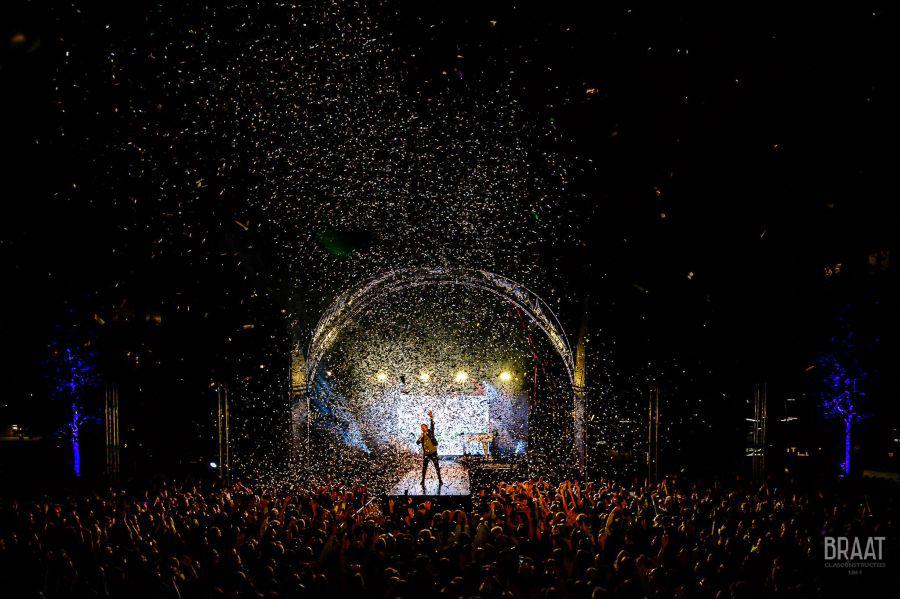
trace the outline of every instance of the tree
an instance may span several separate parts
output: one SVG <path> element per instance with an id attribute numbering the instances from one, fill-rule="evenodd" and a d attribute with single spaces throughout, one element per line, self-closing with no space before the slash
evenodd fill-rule
<path id="1" fill-rule="evenodd" d="M 52 340 L 50 344 L 51 385 L 51 399 L 68 403 L 70 410 L 69 419 L 64 426 L 64 430 L 70 438 L 73 461 L 73 471 L 76 477 L 81 476 L 80 435 L 81 429 L 87 420 L 84 408 L 84 390 L 97 385 L 97 379 L 94 354 L 86 347 Z"/>
<path id="2" fill-rule="evenodd" d="M 865 416 L 860 409 L 866 396 L 863 385 L 868 375 L 861 365 L 859 357 L 860 353 L 859 343 L 846 317 L 838 317 L 838 333 L 830 338 L 828 351 L 819 356 L 817 364 L 823 374 L 822 382 L 824 388 L 821 395 L 820 408 L 825 418 L 839 421 L 844 427 L 844 455 L 841 467 L 844 477 L 850 473 L 851 463 L 851 440 L 853 425 Z"/>

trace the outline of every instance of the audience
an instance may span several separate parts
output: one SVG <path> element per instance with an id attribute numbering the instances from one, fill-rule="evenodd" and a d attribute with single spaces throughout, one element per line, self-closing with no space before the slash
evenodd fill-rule
<path id="1" fill-rule="evenodd" d="M 465 509 L 448 509 L 407 497 L 373 497 L 365 485 L 318 484 L 267 493 L 238 482 L 226 487 L 167 484 L 135 494 L 112 490 L 96 495 L 25 501 L 0 499 L 0 594 L 11 597 L 375 597 L 379 598 L 458 597 L 508 598 L 699 597 L 822 596 L 822 535 L 888 535 L 893 511 L 872 510 L 866 497 L 857 501 L 768 484 L 745 486 L 700 485 L 668 477 L 657 485 L 624 487 L 607 480 L 554 484 L 541 480 L 500 483 L 473 494 Z"/>

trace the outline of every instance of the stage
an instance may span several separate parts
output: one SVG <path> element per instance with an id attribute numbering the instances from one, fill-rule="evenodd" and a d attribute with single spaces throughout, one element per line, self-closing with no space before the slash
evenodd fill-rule
<path id="1" fill-rule="evenodd" d="M 425 497 L 442 496 L 470 496 L 470 482 L 469 469 L 455 457 L 440 457 L 440 463 L 443 485 L 439 487 L 437 476 L 432 464 L 429 464 L 424 490 L 421 485 L 421 462 L 405 473 L 393 487 L 390 494 L 396 496 L 408 495 Z"/>
<path id="2" fill-rule="evenodd" d="M 472 492 L 472 488 L 480 488 L 495 484 L 499 481 L 513 479 L 526 475 L 521 459 L 509 459 L 502 461 L 488 460 L 475 456 L 442 456 L 440 461 L 443 483 L 442 487 L 438 486 L 437 476 L 432 464 L 429 464 L 425 487 L 421 487 L 421 461 L 417 460 L 415 466 L 406 471 L 393 486 L 389 494 L 395 497 L 405 496 L 426 498 L 445 497 L 462 500 L 468 499 Z"/>

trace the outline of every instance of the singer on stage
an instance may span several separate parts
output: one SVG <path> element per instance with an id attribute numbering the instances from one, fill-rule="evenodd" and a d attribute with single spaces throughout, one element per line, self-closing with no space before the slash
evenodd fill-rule
<path id="1" fill-rule="evenodd" d="M 425 423 L 421 424 L 421 434 L 417 441 L 423 448 L 423 456 L 421 485 L 424 490 L 425 484 L 425 478 L 429 460 L 433 462 L 437 475 L 440 487 L 442 484 L 441 474 L 438 455 L 437 451 L 438 443 L 434 432 L 435 428 L 433 416 L 433 412 L 429 410 L 430 429 Z"/>

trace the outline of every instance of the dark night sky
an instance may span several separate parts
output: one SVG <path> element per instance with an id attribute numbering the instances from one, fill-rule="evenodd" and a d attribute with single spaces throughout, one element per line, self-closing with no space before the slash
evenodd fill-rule
<path id="1" fill-rule="evenodd" d="M 439 80 L 442 70 L 460 69 L 467 78 L 499 79 L 512 64 L 527 107 L 535 119 L 552 119 L 568 141 L 564 151 L 596 168 L 578 179 L 574 218 L 583 223 L 582 241 L 549 248 L 562 261 L 570 299 L 590 295 L 592 331 L 616 338 L 621 368 L 673 358 L 724 388 L 764 378 L 798 389 L 841 308 L 849 305 L 865 334 L 878 339 L 872 369 L 895 363 L 898 352 L 897 294 L 898 222 L 889 212 L 895 143 L 889 133 L 888 84 L 896 68 L 888 58 L 892 16 L 884 2 L 802 5 L 777 2 L 736 6 L 682 2 L 651 9 L 619 2 L 404 2 L 373 10 L 407 61 L 411 81 Z M 0 221 L 0 278 L 2 285 L 3 410 L 0 421 L 35 418 L 45 386 L 39 373 L 47 342 L 74 318 L 87 330 L 94 312 L 108 320 L 125 298 L 136 323 L 147 313 L 161 312 L 163 325 L 133 324 L 106 346 L 143 352 L 145 362 L 118 376 L 159 381 L 153 401 L 179 401 L 220 373 L 240 369 L 245 355 L 278 344 L 280 295 L 246 302 L 248 291 L 270 277 L 265 237 L 217 237 L 213 248 L 234 250 L 234 263 L 207 267 L 149 258 L 149 233 L 117 227 L 123 211 L 111 208 L 102 177 L 78 140 L 86 128 L 104 125 L 60 110 L 53 80 L 67 48 L 77 48 L 90 75 L 92 56 L 101 56 L 106 24 L 119 36 L 139 35 L 150 5 L 133 1 L 84 11 L 13 1 L 0 9 L 0 113 L 6 157 L 2 164 L 3 217 Z M 251 337 L 230 344 L 222 341 L 250 317 L 260 324 Z M 111 102 L 98 76 L 81 82 L 94 103 Z M 884 401 L 898 389 L 889 372 L 881 372 L 874 394 Z M 570 332 L 576 330 L 580 301 L 561 307 Z M 893 263 L 885 270 L 868 266 L 869 254 L 887 251 Z M 824 270 L 838 262 L 843 272 L 829 278 Z M 123 368 L 117 356 L 108 368 Z"/>

